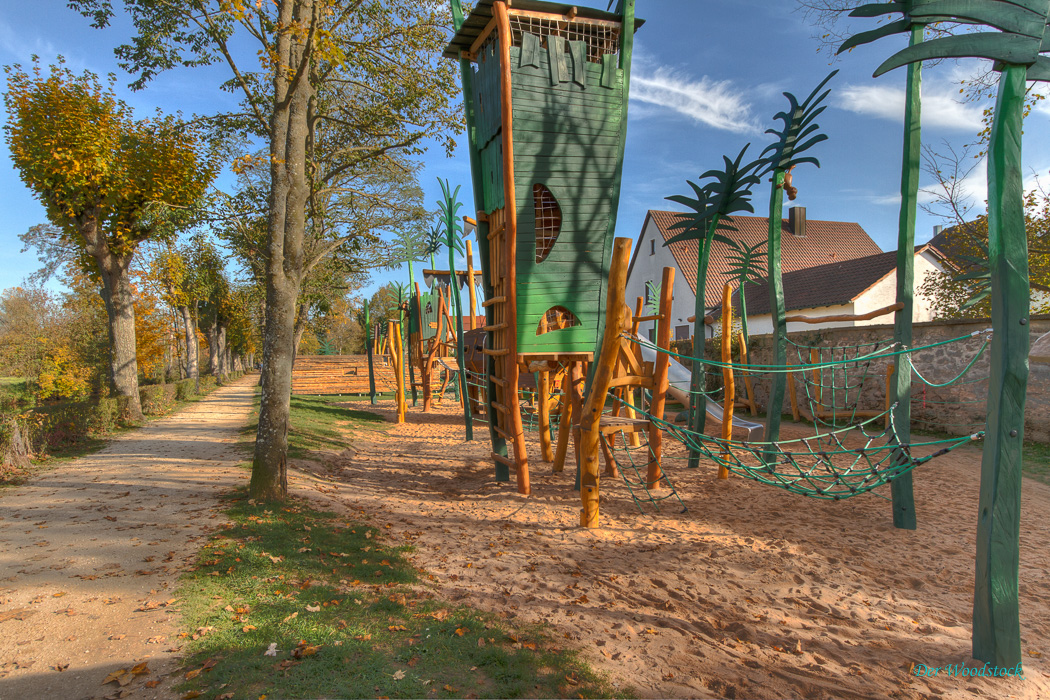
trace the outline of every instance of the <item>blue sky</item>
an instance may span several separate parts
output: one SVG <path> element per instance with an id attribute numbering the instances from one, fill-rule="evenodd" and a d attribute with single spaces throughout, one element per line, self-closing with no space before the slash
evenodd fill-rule
<path id="1" fill-rule="evenodd" d="M 787 104 L 781 93 L 789 90 L 802 98 L 834 67 L 841 71 L 831 84 L 830 106 L 819 121 L 830 139 L 813 150 L 824 167 L 801 166 L 794 175 L 799 197 L 795 204 L 807 207 L 809 218 L 858 222 L 885 251 L 896 248 L 904 70 L 873 79 L 873 68 L 905 42 L 902 37 L 861 48 L 835 62 L 818 52 L 813 32 L 791 0 L 638 0 L 638 14 L 648 20 L 637 36 L 622 194 L 616 235 L 637 238 L 648 209 L 676 209 L 664 197 L 688 192 L 685 181 L 721 164 L 722 154 L 734 155 L 749 141 L 756 153 L 769 142 L 773 115 Z M 18 4 L 9 1 L 0 17 L 0 64 L 28 63 L 33 53 L 48 63 L 61 53 L 75 72 L 87 68 L 100 74 L 116 72 L 121 96 L 142 116 L 156 109 L 207 114 L 233 105 L 233 99 L 216 87 L 226 77 L 221 68 L 170 71 L 136 94 L 124 88 L 131 78 L 118 69 L 111 49 L 129 36 L 124 21 L 105 31 L 94 30 L 62 0 L 37 0 Z M 936 147 L 946 140 L 957 148 L 974 141 L 979 130 L 982 105 L 958 103 L 959 81 L 973 66 L 944 63 L 924 71 L 924 141 Z M 18 235 L 44 219 L 43 209 L 19 180 L 5 145 L 0 147 L 0 246 L 4 252 L 0 273 L 0 289 L 16 285 L 39 266 L 33 252 L 21 254 Z M 469 163 L 462 138 L 452 160 L 436 147 L 425 156 L 422 179 L 429 206 L 436 207 L 438 177 L 463 185 L 466 212 L 471 212 Z M 1050 146 L 1047 129 L 1050 109 L 1039 109 L 1026 122 L 1025 146 L 1027 177 L 1050 181 Z M 976 201 L 984 201 L 984 169 L 980 166 L 966 184 Z M 939 219 L 920 212 L 916 241 L 927 241 Z M 367 292 L 391 279 L 408 280 L 403 269 L 376 273 Z M 761 215 L 769 198 L 766 186 L 756 189 L 755 209 Z"/>

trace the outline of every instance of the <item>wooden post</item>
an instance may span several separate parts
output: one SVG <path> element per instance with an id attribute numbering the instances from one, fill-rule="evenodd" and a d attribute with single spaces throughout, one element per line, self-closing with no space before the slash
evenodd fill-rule
<path id="1" fill-rule="evenodd" d="M 669 384 L 668 376 L 670 357 L 667 352 L 670 348 L 672 325 L 671 323 L 675 267 L 664 267 L 661 285 L 661 296 L 659 304 L 659 312 L 660 318 L 657 325 L 657 356 L 653 371 L 653 385 L 649 413 L 657 419 L 663 418 Z M 651 421 L 648 430 L 648 440 L 652 455 L 647 471 L 647 485 L 650 490 L 656 487 L 662 475 L 660 462 L 662 455 L 662 441 L 663 433 L 660 426 Z"/>
<path id="2" fill-rule="evenodd" d="M 372 327 L 369 306 L 369 302 L 365 299 L 364 308 L 367 358 L 369 377 L 369 389 L 370 403 L 376 405 L 376 391 L 374 365 L 374 345 L 372 337 Z"/>
<path id="3" fill-rule="evenodd" d="M 732 285 L 728 282 L 724 285 L 722 307 L 722 322 L 721 357 L 723 364 L 724 395 L 722 425 L 722 438 L 727 441 L 732 439 L 732 429 L 735 399 L 735 382 L 731 359 L 732 345 Z M 720 465 L 718 471 L 718 479 L 727 479 L 729 475 L 728 469 Z M 728 450 L 723 452 L 723 456 L 728 456 Z"/>
<path id="4" fill-rule="evenodd" d="M 746 340 L 742 330 L 738 335 L 738 342 L 740 350 L 740 363 L 745 369 L 740 373 L 743 375 L 748 406 L 751 416 L 757 415 L 757 405 L 754 396 L 754 389 L 750 374 L 746 369 L 749 365 L 748 350 Z"/>
<path id="5" fill-rule="evenodd" d="M 822 371 L 819 367 L 812 370 L 814 389 L 813 394 L 815 405 L 813 408 L 813 415 L 814 419 L 823 417 L 823 398 L 822 375 Z M 820 363 L 820 354 L 818 348 L 811 348 L 810 353 L 810 361 L 811 365 L 816 365 Z"/>
<path id="6" fill-rule="evenodd" d="M 542 460 L 546 462 L 553 462 L 554 456 L 551 442 L 550 425 L 550 408 L 549 403 L 550 385 L 549 372 L 544 370 L 538 373 L 539 413 L 539 429 Z"/>
<path id="7" fill-rule="evenodd" d="M 893 386 L 893 381 L 895 370 L 895 363 L 891 363 L 887 366 L 885 380 L 885 409 L 887 410 L 887 414 L 885 418 L 885 427 L 888 429 L 891 425 L 891 417 L 888 412 L 891 407 L 892 392 Z"/>
<path id="8" fill-rule="evenodd" d="M 467 280 L 468 286 L 469 308 L 469 329 L 473 331 L 476 327 L 476 302 L 475 277 L 475 272 L 472 259 L 472 242 L 467 239 L 466 246 Z"/>
<path id="9" fill-rule="evenodd" d="M 792 415 L 793 421 L 797 422 L 801 419 L 797 397 L 797 391 L 795 381 L 795 372 L 792 371 L 787 374 L 788 380 L 788 385 Z"/>
<path id="10" fill-rule="evenodd" d="M 404 398 L 404 387 L 403 376 L 400 370 L 401 363 L 400 354 L 400 333 L 396 321 L 388 321 L 388 334 L 390 354 L 392 368 L 395 374 L 395 401 L 397 409 L 397 422 L 401 423 L 405 422 Z"/>
<path id="11" fill-rule="evenodd" d="M 564 375 L 562 383 L 561 415 L 559 425 L 559 434 L 553 464 L 553 472 L 563 472 L 571 430 L 572 422 L 572 404 L 571 393 L 574 389 L 573 385 L 574 370 L 575 362 L 569 365 Z"/>
<path id="12" fill-rule="evenodd" d="M 512 37 L 507 4 L 502 0 L 497 0 L 492 6 L 499 31 L 501 124 L 502 130 L 505 227 L 505 244 L 504 248 L 506 271 L 505 282 L 506 309 L 505 318 L 508 353 L 502 357 L 504 368 L 503 377 L 507 383 L 504 394 L 510 410 L 506 422 L 517 468 L 517 484 L 519 493 L 527 495 L 531 492 L 527 454 L 520 410 L 516 400 L 519 386 L 519 372 L 517 350 L 517 214 L 514 161 L 513 116 L 511 47 Z"/>
<path id="13" fill-rule="evenodd" d="M 615 238 L 611 266 L 609 275 L 605 325 L 602 341 L 600 357 L 596 359 L 595 373 L 580 418 L 581 439 L 580 450 L 580 492 L 582 505 L 580 522 L 582 527 L 594 528 L 599 526 L 599 424 L 621 345 L 619 337 L 626 328 L 623 324 L 624 295 L 632 240 L 627 238 Z"/>

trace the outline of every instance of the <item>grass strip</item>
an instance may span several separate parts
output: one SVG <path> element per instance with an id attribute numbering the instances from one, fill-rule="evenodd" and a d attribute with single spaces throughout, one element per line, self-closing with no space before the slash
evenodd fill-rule
<path id="1" fill-rule="evenodd" d="M 197 567 L 185 576 L 178 593 L 187 629 L 183 697 L 221 698 L 406 697 L 610 697 L 614 693 L 609 684 L 587 668 L 573 651 L 557 647 L 548 633 L 539 628 L 512 630 L 491 615 L 441 602 L 421 581 L 424 577 L 404 557 L 412 548 L 388 546 L 376 528 L 313 509 L 298 499 L 280 505 L 255 503 L 240 492 L 228 497 L 226 513 L 233 523 L 213 536 L 200 553 Z"/>

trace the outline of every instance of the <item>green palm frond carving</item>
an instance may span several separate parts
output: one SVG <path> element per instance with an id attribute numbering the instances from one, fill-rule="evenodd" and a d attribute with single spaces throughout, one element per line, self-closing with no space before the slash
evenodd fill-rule
<path id="1" fill-rule="evenodd" d="M 766 245 L 768 241 L 763 240 L 750 247 L 747 243 L 734 241 L 727 258 L 729 264 L 728 271 L 731 278 L 737 281 L 739 285 L 758 281 L 764 278 L 766 274 L 766 251 L 760 249 Z"/>
<path id="2" fill-rule="evenodd" d="M 790 103 L 787 110 L 777 113 L 773 119 L 783 121 L 783 130 L 770 129 L 765 132 L 778 137 L 778 141 L 770 145 L 763 151 L 763 155 L 770 153 L 769 160 L 770 169 L 788 170 L 801 163 L 811 163 L 820 168 L 819 160 L 813 157 L 800 155 L 813 146 L 827 139 L 827 135 L 819 133 L 819 126 L 814 120 L 828 107 L 822 103 L 830 93 L 830 89 L 820 92 L 839 71 L 835 70 L 830 73 L 810 94 L 801 104 L 793 94 L 788 92 L 783 93 Z"/>
<path id="3" fill-rule="evenodd" d="M 700 180 L 711 179 L 702 186 L 691 181 L 686 181 L 696 196 L 676 195 L 665 198 L 694 210 L 690 213 L 682 215 L 682 219 L 670 227 L 682 231 L 666 241 L 664 246 L 680 241 L 707 239 L 720 241 L 732 245 L 732 240 L 716 232 L 720 230 L 737 230 L 723 219 L 737 212 L 755 213 L 750 201 L 751 189 L 761 181 L 761 172 L 767 161 L 762 157 L 744 164 L 743 159 L 750 144 L 746 144 L 734 161 L 723 155 L 725 168 L 721 170 L 709 170 L 700 176 Z"/>
<path id="4" fill-rule="evenodd" d="M 1029 66 L 1028 80 L 1050 80 L 1050 57 L 1039 55 L 1050 48 L 1044 40 L 1050 9 L 1050 0 L 909 0 L 904 2 L 863 6 L 854 11 L 853 16 L 872 17 L 899 11 L 904 18 L 874 30 L 856 35 L 845 42 L 840 51 L 896 33 L 907 31 L 916 24 L 928 24 L 934 22 L 956 22 L 990 27 L 999 31 L 980 31 L 939 38 L 910 46 L 898 52 L 882 63 L 874 73 L 876 77 L 896 68 L 915 62 L 932 59 L 976 57 L 990 59 L 999 63 Z"/>
<path id="5" fill-rule="evenodd" d="M 462 235 L 463 229 L 457 215 L 462 203 L 458 201 L 458 193 L 462 186 L 458 186 L 452 192 L 448 181 L 439 180 L 443 196 L 438 202 L 441 212 L 442 220 L 439 228 L 444 227 L 444 233 L 442 244 L 464 255 L 463 239 Z"/>

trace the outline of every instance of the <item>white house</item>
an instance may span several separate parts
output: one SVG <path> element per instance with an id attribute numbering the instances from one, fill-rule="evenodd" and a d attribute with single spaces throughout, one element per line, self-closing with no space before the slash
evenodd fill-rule
<path id="1" fill-rule="evenodd" d="M 680 340 L 692 336 L 692 325 L 687 319 L 694 315 L 699 246 L 697 241 L 664 244 L 680 231 L 672 228 L 684 215 L 675 212 L 650 210 L 647 215 L 629 267 L 626 290 L 626 299 L 633 310 L 636 297 L 647 298 L 647 283 L 660 284 L 664 267 L 676 267 L 672 312 L 673 338 Z M 789 218 L 783 221 L 782 254 L 782 271 L 786 273 L 805 268 L 879 254 L 881 250 L 857 223 L 807 220 L 805 207 L 794 207 L 789 212 Z M 724 283 L 731 280 L 729 246 L 716 241 L 712 246 L 705 293 L 705 314 L 721 306 Z M 723 235 L 753 248 L 768 239 L 768 217 L 733 216 L 727 222 L 737 230 L 722 231 Z M 640 333 L 646 337 L 654 332 L 655 322 L 645 322 L 640 325 Z M 709 326 L 709 337 L 714 330 Z"/>
<path id="2" fill-rule="evenodd" d="M 893 305 L 896 301 L 896 277 L 897 253 L 893 251 L 845 261 L 816 266 L 783 274 L 783 287 L 788 318 L 796 315 L 811 318 L 847 315 L 863 315 Z M 752 336 L 771 334 L 773 329 L 767 278 L 747 286 L 746 293 L 749 331 Z M 919 289 L 928 274 L 944 271 L 944 261 L 939 252 L 927 244 L 915 248 L 914 275 L 914 288 Z M 893 314 L 888 314 L 865 320 L 836 321 L 816 324 L 793 322 L 787 324 L 787 332 L 893 323 Z M 913 307 L 913 323 L 934 320 L 929 300 L 915 293 Z M 740 313 L 739 290 L 733 297 L 734 313 Z"/>

